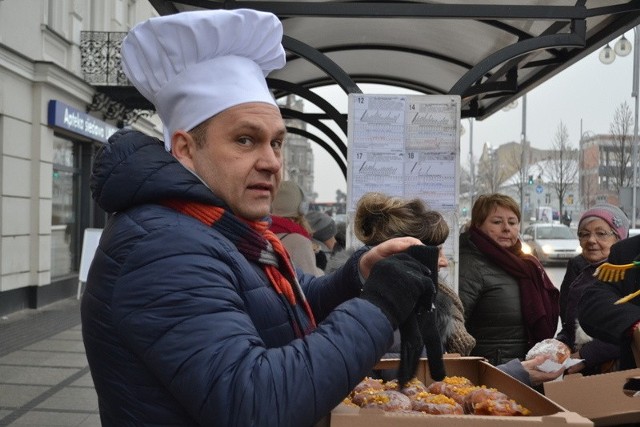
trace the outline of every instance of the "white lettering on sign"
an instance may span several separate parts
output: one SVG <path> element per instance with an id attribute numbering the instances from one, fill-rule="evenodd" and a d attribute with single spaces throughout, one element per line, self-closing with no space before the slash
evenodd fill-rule
<path id="1" fill-rule="evenodd" d="M 80 116 L 78 113 L 70 113 L 68 109 L 66 108 L 65 107 L 64 118 L 64 124 L 65 124 L 71 128 L 76 128 L 80 130 L 84 130 L 84 121 Z"/>
<path id="2" fill-rule="evenodd" d="M 88 119 L 85 123 L 84 130 L 89 134 L 98 138 L 103 139 L 105 138 L 105 135 L 104 128 L 98 124 L 89 120 Z"/>

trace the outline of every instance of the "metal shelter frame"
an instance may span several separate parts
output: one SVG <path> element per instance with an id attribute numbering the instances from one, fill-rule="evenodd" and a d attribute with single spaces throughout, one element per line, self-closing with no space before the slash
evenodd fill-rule
<path id="1" fill-rule="evenodd" d="M 486 0 L 481 3 L 469 0 L 409 1 L 334 1 L 148 0 L 159 14 L 164 15 L 199 9 L 225 9 L 248 8 L 272 12 L 282 20 L 284 29 L 283 45 L 287 53 L 287 64 L 283 69 L 272 72 L 267 80 L 277 99 L 293 93 L 318 107 L 323 113 L 312 114 L 282 109 L 283 117 L 299 119 L 318 130 L 320 134 L 289 127 L 290 132 L 309 138 L 328 152 L 346 176 L 347 142 L 347 116 L 311 89 L 335 85 L 346 94 L 362 93 L 361 84 L 370 83 L 394 86 L 426 94 L 460 94 L 462 101 L 461 117 L 482 120 L 640 23 L 640 0 Z M 129 108 L 149 108 L 149 104 L 131 87 L 102 86 L 96 88 Z M 340 135 L 323 122 L 333 121 L 345 135 Z"/>

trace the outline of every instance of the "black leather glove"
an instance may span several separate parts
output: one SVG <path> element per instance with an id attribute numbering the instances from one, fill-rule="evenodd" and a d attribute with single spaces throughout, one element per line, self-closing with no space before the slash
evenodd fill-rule
<path id="1" fill-rule="evenodd" d="M 406 252 L 430 270 L 427 291 L 421 295 L 412 313 L 400 327 L 401 345 L 401 358 L 398 373 L 398 380 L 401 387 L 414 377 L 423 348 L 426 347 L 428 363 L 431 377 L 437 381 L 442 380 L 446 374 L 444 369 L 442 344 L 440 335 L 437 328 L 435 308 L 434 304 L 437 291 L 439 248 L 432 246 L 415 245 L 409 248 Z"/>
<path id="2" fill-rule="evenodd" d="M 364 284 L 360 297 L 369 301 L 380 308 L 390 321 L 394 329 L 400 324 L 412 313 L 416 303 L 425 291 L 433 287 L 428 278 L 430 272 L 428 268 L 407 253 L 399 253 L 378 261 L 374 266 L 368 278 Z"/>

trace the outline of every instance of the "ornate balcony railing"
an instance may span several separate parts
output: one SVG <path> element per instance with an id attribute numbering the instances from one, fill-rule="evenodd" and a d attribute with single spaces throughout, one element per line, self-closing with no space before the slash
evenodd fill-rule
<path id="1" fill-rule="evenodd" d="M 85 81 L 94 86 L 132 86 L 122 71 L 121 64 L 120 46 L 127 32 L 114 32 L 82 31 L 80 39 L 81 63 L 81 68 Z"/>
<path id="2" fill-rule="evenodd" d="M 87 111 L 99 111 L 106 120 L 115 120 L 119 127 L 135 122 L 139 117 L 147 117 L 153 114 L 153 105 L 140 94 L 123 73 L 121 66 L 121 58 L 120 49 L 122 41 L 127 33 L 120 32 L 82 31 L 80 39 L 81 69 L 85 81 L 95 87 L 97 92 L 94 96 L 92 103 L 87 107 Z"/>

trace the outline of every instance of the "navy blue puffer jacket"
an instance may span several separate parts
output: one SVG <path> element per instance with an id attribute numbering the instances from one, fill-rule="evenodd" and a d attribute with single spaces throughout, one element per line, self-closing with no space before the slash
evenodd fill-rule
<path id="1" fill-rule="evenodd" d="M 83 335 L 87 356 L 99 401 L 102 426 L 310 426 L 330 412 L 369 371 L 390 346 L 393 335 L 391 324 L 376 306 L 357 297 L 360 287 L 357 270 L 358 252 L 336 273 L 318 278 L 300 274 L 300 282 L 319 324 L 316 330 L 302 339 L 296 339 L 289 321 L 289 311 L 267 281 L 260 267 L 247 261 L 231 242 L 211 227 L 157 203 L 165 199 L 180 198 L 207 203 L 213 199 L 209 190 L 162 148 L 162 142 L 135 131 L 119 131 L 97 155 L 92 178 L 92 194 L 99 205 L 111 214 L 90 269 L 81 308 Z"/>

